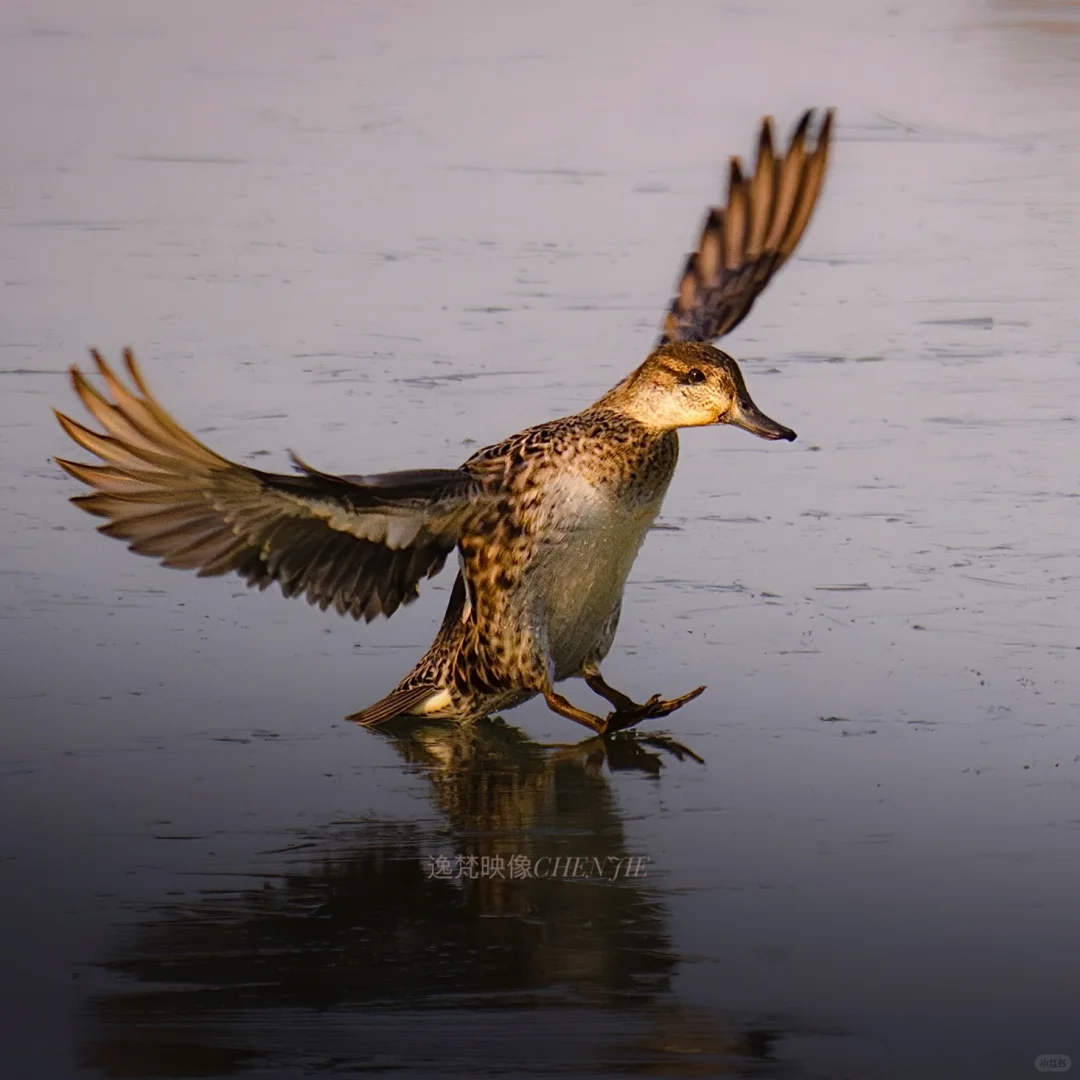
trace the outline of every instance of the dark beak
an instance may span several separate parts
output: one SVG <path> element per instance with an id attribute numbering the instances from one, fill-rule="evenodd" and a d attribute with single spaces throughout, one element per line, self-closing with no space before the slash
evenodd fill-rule
<path id="1" fill-rule="evenodd" d="M 727 415 L 721 421 L 730 423 L 764 439 L 793 441 L 797 437 L 794 431 L 781 425 L 768 417 L 759 410 L 747 394 L 743 393 L 738 396 Z"/>

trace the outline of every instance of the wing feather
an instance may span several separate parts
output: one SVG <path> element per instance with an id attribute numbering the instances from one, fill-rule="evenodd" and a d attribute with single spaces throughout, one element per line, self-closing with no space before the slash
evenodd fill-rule
<path id="1" fill-rule="evenodd" d="M 339 477 L 316 470 L 293 455 L 299 475 L 272 474 L 232 462 L 210 450 L 170 416 L 150 393 L 133 353 L 125 351 L 126 383 L 95 350 L 91 355 L 106 392 L 98 390 L 77 367 L 70 370 L 74 391 L 103 430 L 96 431 L 57 412 L 61 426 L 73 441 L 99 458 L 102 465 L 58 460 L 67 473 L 92 490 L 72 499 L 83 511 L 107 519 L 100 532 L 126 541 L 132 550 L 205 577 L 235 571 L 253 587 L 265 588 L 276 580 L 285 595 L 304 595 L 309 603 L 368 620 L 391 613 L 417 596 L 420 580 L 437 572 L 486 497 L 484 482 L 468 470 L 420 470 L 372 476 Z"/>
<path id="2" fill-rule="evenodd" d="M 661 333 L 660 343 L 680 341 L 710 342 L 730 332 L 746 317 L 757 297 L 795 249 L 808 224 L 817 201 L 826 169 L 834 114 L 830 108 L 820 122 L 812 151 L 807 151 L 807 139 L 815 112 L 809 109 L 798 122 L 782 159 L 774 153 L 771 118 L 763 119 L 753 176 L 745 177 L 739 159 L 731 159 L 726 206 L 709 209 L 696 251 L 688 256 Z"/>

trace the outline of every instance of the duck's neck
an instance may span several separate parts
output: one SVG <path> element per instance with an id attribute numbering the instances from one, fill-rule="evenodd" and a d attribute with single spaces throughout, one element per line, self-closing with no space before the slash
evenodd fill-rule
<path id="1" fill-rule="evenodd" d="M 585 411 L 601 411 L 618 414 L 647 429 L 656 436 L 672 433 L 680 426 L 678 419 L 672 412 L 670 395 L 659 388 L 654 388 L 640 378 L 641 370 L 636 369 L 608 391 Z"/>

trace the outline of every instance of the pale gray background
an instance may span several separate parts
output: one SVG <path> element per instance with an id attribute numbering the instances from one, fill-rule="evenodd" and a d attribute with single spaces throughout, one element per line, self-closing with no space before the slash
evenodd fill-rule
<path id="1" fill-rule="evenodd" d="M 65 501 L 77 488 L 49 459 L 71 451 L 48 406 L 74 407 L 63 369 L 94 343 L 112 355 L 131 343 L 165 404 L 221 453 L 280 469 L 288 446 L 325 470 L 455 465 L 475 447 L 590 401 L 647 353 L 678 266 L 733 152 L 748 154 L 762 112 L 786 129 L 806 105 L 837 105 L 840 126 L 822 203 L 797 257 L 731 339 L 760 407 L 801 436 L 779 447 L 728 429 L 691 432 L 661 520 L 634 569 L 607 677 L 634 694 L 710 689 L 664 725 L 708 760 L 609 780 L 629 849 L 652 857 L 682 1007 L 786 1020 L 777 1056 L 799 1076 L 1027 1077 L 1036 1053 L 1080 1051 L 1080 750 L 1076 581 L 1080 179 L 1080 9 L 1075 5 L 963 0 L 665 3 L 130 3 L 7 0 L 0 14 L 0 276 L 0 669 L 4 737 L 0 789 L 4 1021 L 14 1077 L 64 1077 L 75 1071 L 87 993 L 111 986 L 99 967 L 122 930 L 207 873 L 254 874 L 254 855 L 341 818 L 440 826 L 425 783 L 386 742 L 339 720 L 388 690 L 430 640 L 451 583 L 446 574 L 392 622 L 363 628 L 228 580 L 198 581 L 129 554 Z M 577 731 L 533 702 L 507 716 L 536 739 L 577 739 Z M 274 1076 L 301 1074 L 285 1053 Z"/>

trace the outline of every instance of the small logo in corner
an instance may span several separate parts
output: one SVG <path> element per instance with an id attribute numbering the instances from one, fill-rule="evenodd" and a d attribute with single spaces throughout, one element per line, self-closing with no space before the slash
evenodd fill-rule
<path id="1" fill-rule="evenodd" d="M 1072 1061 L 1068 1055 L 1060 1054 L 1042 1054 L 1034 1059 L 1034 1068 L 1041 1073 L 1065 1073 L 1071 1069 Z"/>

